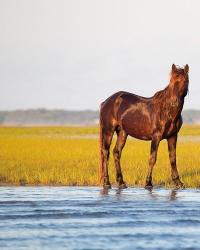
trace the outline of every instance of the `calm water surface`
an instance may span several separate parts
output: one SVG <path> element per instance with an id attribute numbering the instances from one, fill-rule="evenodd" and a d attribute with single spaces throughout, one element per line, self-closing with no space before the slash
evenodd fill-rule
<path id="1" fill-rule="evenodd" d="M 0 187 L 0 249 L 100 249 L 150 249 L 154 250 L 171 249 L 200 249 L 200 190 L 187 190 L 175 191 L 163 189 L 155 189 L 151 192 L 143 189 L 135 188 L 129 188 L 120 192 L 116 189 L 113 189 L 106 194 L 100 188 L 88 187 Z"/>

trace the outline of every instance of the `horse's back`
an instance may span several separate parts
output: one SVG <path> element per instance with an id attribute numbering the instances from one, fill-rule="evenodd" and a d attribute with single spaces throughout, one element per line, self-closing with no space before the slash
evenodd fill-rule
<path id="1" fill-rule="evenodd" d="M 123 91 L 120 91 L 115 93 L 102 102 L 100 108 L 100 115 L 103 116 L 109 115 L 111 117 L 116 119 L 120 118 L 120 114 L 122 113 L 132 105 L 136 104 L 142 100 L 144 100 L 148 98 L 141 97 L 131 93 Z"/>
<path id="2" fill-rule="evenodd" d="M 150 98 L 143 97 L 135 94 L 124 91 L 118 91 L 109 97 L 104 101 L 101 104 L 101 109 L 106 106 L 107 107 L 109 105 L 113 105 L 117 103 L 122 101 L 128 105 L 143 101 L 144 102 L 148 101 Z"/>
<path id="3" fill-rule="evenodd" d="M 147 140 L 151 139 L 149 135 L 151 132 L 149 128 L 151 121 L 149 113 L 149 106 L 150 98 L 142 97 L 128 92 L 122 91 L 118 91 L 120 92 L 115 93 L 109 97 L 101 104 L 100 117 L 103 124 L 108 128 L 113 128 L 119 126 L 123 129 L 130 135 L 134 137 Z M 149 134 L 146 136 L 142 135 L 144 134 Z"/>

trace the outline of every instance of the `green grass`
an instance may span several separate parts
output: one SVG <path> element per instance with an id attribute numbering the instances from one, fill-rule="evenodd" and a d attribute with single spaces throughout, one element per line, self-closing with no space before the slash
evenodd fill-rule
<path id="1" fill-rule="evenodd" d="M 23 127 L 0 127 L 0 184 L 4 184 L 23 185 L 27 184 L 32 185 L 99 185 L 98 181 L 99 163 L 99 150 L 98 127 Z M 200 159 L 199 155 L 200 149 L 200 140 L 192 140 L 191 138 L 197 139 L 200 134 L 200 126 L 184 126 L 180 133 L 180 138 L 189 136 L 190 140 L 185 139 L 178 141 L 177 154 L 177 161 L 180 174 L 182 180 L 186 186 L 196 188 L 200 187 Z M 150 142 L 128 139 L 122 155 L 122 167 L 125 180 L 129 186 L 144 186 L 146 174 L 147 174 L 148 160 L 150 148 Z M 169 161 L 166 142 L 164 140 L 159 147 L 158 158 L 157 162 L 154 168 L 153 181 L 155 185 L 172 187 Z M 109 163 L 109 170 L 111 182 L 115 184 L 115 171 L 112 153 Z"/>

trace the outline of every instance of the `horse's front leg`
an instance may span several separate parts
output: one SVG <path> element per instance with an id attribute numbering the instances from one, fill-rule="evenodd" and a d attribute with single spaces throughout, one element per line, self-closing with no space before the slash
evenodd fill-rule
<path id="1" fill-rule="evenodd" d="M 184 185 L 180 180 L 176 164 L 176 149 L 177 139 L 177 135 L 173 135 L 175 136 L 172 136 L 167 139 L 168 143 L 169 159 L 170 159 L 171 167 L 171 173 L 172 179 L 177 188 L 182 188 Z"/>
<path id="2" fill-rule="evenodd" d="M 152 182 L 152 176 L 153 168 L 156 162 L 157 157 L 157 153 L 160 141 L 160 136 L 154 136 L 151 143 L 151 149 L 149 163 L 148 173 L 147 175 L 145 188 L 150 189 L 153 187 Z"/>

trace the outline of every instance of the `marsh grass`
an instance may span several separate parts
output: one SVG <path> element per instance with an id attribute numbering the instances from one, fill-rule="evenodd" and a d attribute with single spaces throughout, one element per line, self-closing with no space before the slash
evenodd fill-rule
<path id="1" fill-rule="evenodd" d="M 98 179 L 99 165 L 99 152 L 98 127 L 24 127 L 0 127 L 0 184 L 26 185 L 99 185 Z M 200 135 L 200 126 L 187 126 L 182 128 L 180 135 L 186 139 L 178 141 L 177 154 L 177 161 L 180 175 L 186 187 L 200 188 L 200 140 L 190 140 L 196 138 Z M 148 160 L 150 148 L 150 142 L 141 141 L 129 138 L 127 142 L 122 155 L 122 167 L 125 180 L 129 186 L 143 186 L 147 172 Z M 168 159 L 167 144 L 164 140 L 159 147 L 158 158 L 155 168 L 154 167 L 153 181 L 155 185 L 160 186 L 171 187 L 170 165 Z M 116 185 L 115 180 L 115 169 L 112 154 L 111 155 L 109 165 L 110 178 L 112 183 Z M 111 152 L 116 139 L 114 138 L 111 148 Z M 187 140 L 187 135 L 191 139 Z"/>

